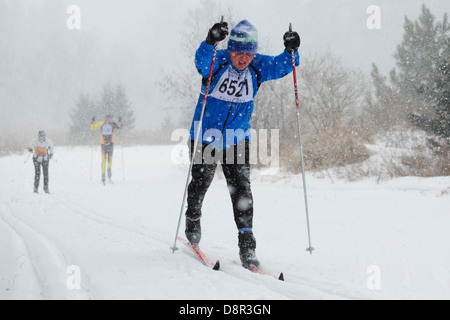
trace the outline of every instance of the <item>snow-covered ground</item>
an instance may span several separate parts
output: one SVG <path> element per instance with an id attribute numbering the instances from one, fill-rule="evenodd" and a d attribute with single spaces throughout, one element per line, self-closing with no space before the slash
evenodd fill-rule
<path id="1" fill-rule="evenodd" d="M 263 267 L 274 273 L 283 272 L 286 282 L 281 282 L 271 277 L 253 274 L 232 262 L 238 258 L 237 231 L 233 221 L 230 199 L 224 178 L 218 173 L 207 195 L 204 205 L 202 249 L 213 260 L 220 259 L 223 272 L 213 271 L 203 266 L 179 243 L 180 250 L 173 254 L 169 248 L 173 244 L 188 166 L 177 162 L 173 146 L 138 146 L 123 148 L 124 169 L 120 147 L 116 147 L 113 166 L 114 184 L 102 185 L 100 179 L 100 150 L 95 148 L 92 181 L 90 177 L 91 151 L 89 147 L 58 147 L 50 168 L 50 195 L 33 193 L 34 168 L 30 160 L 25 164 L 27 153 L 0 158 L 0 299 L 334 299 L 450 299 L 450 177 L 426 178 L 407 177 L 378 183 L 373 178 L 351 183 L 329 178 L 319 179 L 307 174 L 312 243 L 316 249 L 311 256 L 305 249 L 308 245 L 301 176 L 280 178 L 255 174 L 253 178 L 253 192 L 255 205 L 254 230 L 258 242 L 257 255 Z M 183 235 L 184 217 L 179 234 Z"/>

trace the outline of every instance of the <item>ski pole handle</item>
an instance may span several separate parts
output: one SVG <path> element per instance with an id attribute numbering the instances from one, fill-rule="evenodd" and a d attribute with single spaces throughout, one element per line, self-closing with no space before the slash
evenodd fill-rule
<path id="1" fill-rule="evenodd" d="M 205 95 L 203 103 L 205 104 L 206 102 L 207 96 L 208 94 L 211 81 L 213 72 L 213 69 L 215 62 L 218 46 L 218 43 L 215 43 L 215 45 L 212 59 L 209 73 L 207 83 L 205 89 Z M 224 20 L 224 16 L 221 16 L 221 24 Z"/>
<path id="2" fill-rule="evenodd" d="M 293 71 L 294 87 L 295 95 L 295 99 L 297 110 L 299 109 L 299 102 L 297 84 L 297 80 L 295 64 L 295 54 L 294 50 L 291 50 L 292 62 Z M 292 23 L 289 23 L 289 32 L 292 32 Z"/>

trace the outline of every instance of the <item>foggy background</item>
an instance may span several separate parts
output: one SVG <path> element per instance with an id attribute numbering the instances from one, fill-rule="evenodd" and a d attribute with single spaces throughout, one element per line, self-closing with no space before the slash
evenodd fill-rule
<path id="1" fill-rule="evenodd" d="M 135 116 L 137 129 L 159 128 L 167 117 L 176 117 L 177 107 L 158 86 L 164 73 L 195 68 L 192 56 L 188 56 L 180 47 L 182 35 L 188 33 L 186 21 L 195 9 L 206 3 L 199 0 L 0 0 L 0 127 L 2 132 L 10 134 L 27 129 L 37 133 L 39 129 L 52 130 L 68 130 L 70 114 L 80 93 L 97 95 L 108 82 L 115 86 L 118 82 L 125 87 Z M 258 29 L 260 39 L 269 45 L 261 53 L 275 55 L 284 49 L 282 37 L 290 22 L 302 38 L 300 53 L 305 54 L 329 50 L 336 56 L 340 57 L 345 66 L 359 69 L 369 76 L 372 62 L 377 65 L 381 73 L 387 75 L 394 66 L 393 55 L 402 38 L 404 18 L 417 19 L 424 1 L 393 0 L 322 0 L 318 1 L 300 0 L 227 0 L 221 1 L 208 1 L 217 4 L 217 12 L 210 12 L 219 19 L 222 14 L 227 21 L 227 11 L 222 8 L 232 8 L 236 20 L 248 19 Z M 70 15 L 66 11 L 70 5 L 77 5 L 81 11 L 81 30 L 70 30 L 65 26 Z M 370 13 L 365 12 L 370 4 L 381 8 L 381 29 L 369 30 L 366 25 Z M 434 0 L 424 2 L 440 21 L 444 12 L 450 12 L 450 2 L 446 0 Z M 209 21 L 198 21 L 203 30 L 204 38 L 198 39 L 199 43 L 206 37 L 210 25 Z"/>

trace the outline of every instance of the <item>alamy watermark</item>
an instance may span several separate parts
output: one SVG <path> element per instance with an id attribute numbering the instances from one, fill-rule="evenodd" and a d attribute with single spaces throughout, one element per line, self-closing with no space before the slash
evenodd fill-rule
<path id="1" fill-rule="evenodd" d="M 241 129 L 228 129 L 223 132 L 216 129 L 208 129 L 199 138 L 197 152 L 195 152 L 192 160 L 194 164 L 210 164 L 224 161 L 228 164 L 240 164 L 249 163 L 252 165 L 260 164 L 262 168 L 261 175 L 272 175 L 277 173 L 280 167 L 279 142 L 279 129 L 270 129 L 270 139 L 268 129 L 251 129 L 245 132 Z M 173 148 L 171 156 L 173 164 L 189 164 L 191 160 L 189 154 L 189 147 L 191 140 L 189 130 L 183 129 L 177 129 L 172 132 L 171 141 L 178 141 L 178 144 Z M 249 153 L 245 152 L 243 140 L 252 138 L 249 147 Z M 206 145 L 202 145 L 202 141 L 207 141 Z M 234 144 L 236 140 L 242 143 Z"/>
<path id="2" fill-rule="evenodd" d="M 69 15 L 66 21 L 66 25 L 69 30 L 80 30 L 81 28 L 81 10 L 79 6 L 75 5 L 71 5 L 67 7 L 66 13 Z"/>
<path id="3" fill-rule="evenodd" d="M 367 267 L 366 271 L 369 276 L 366 281 L 367 288 L 371 290 L 377 290 L 381 289 L 381 270 L 379 266 L 375 265 L 371 265 Z"/>
<path id="4" fill-rule="evenodd" d="M 366 25 L 369 30 L 373 30 L 377 29 L 377 30 L 381 29 L 381 10 L 379 6 L 375 5 L 371 5 L 367 7 L 366 13 L 371 15 L 367 18 L 366 23 Z"/>
<path id="5" fill-rule="evenodd" d="M 72 290 L 77 290 L 81 289 L 81 270 L 79 266 L 75 265 L 71 265 L 66 269 L 66 273 L 70 275 L 69 276 L 66 281 L 66 285 L 67 289 Z"/>

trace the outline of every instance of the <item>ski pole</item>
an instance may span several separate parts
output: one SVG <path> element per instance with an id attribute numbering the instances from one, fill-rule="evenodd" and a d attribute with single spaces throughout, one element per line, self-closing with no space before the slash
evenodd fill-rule
<path id="1" fill-rule="evenodd" d="M 123 180 L 125 180 L 124 171 L 124 162 L 123 145 L 121 131 L 120 129 L 119 134 L 119 138 L 121 149 L 122 166 L 122 170 Z"/>
<path id="2" fill-rule="evenodd" d="M 310 225 L 309 221 L 308 202 L 307 191 L 306 186 L 306 182 L 304 164 L 304 159 L 302 141 L 301 126 L 300 115 L 299 102 L 298 93 L 297 80 L 295 62 L 295 55 L 294 50 L 291 50 L 292 59 L 293 75 L 294 85 L 295 99 L 297 111 L 297 118 L 299 134 L 300 151 L 301 159 L 301 165 L 303 185 L 304 195 L 305 208 L 306 212 L 306 217 L 308 236 L 309 247 L 305 249 L 311 253 L 315 249 L 311 246 Z M 289 27 L 289 31 L 292 32 L 292 25 L 290 22 Z"/>
<path id="3" fill-rule="evenodd" d="M 24 164 L 26 164 L 28 160 L 32 153 L 33 152 L 29 152 L 29 154 L 25 161 L 24 160 Z"/>
<path id="4" fill-rule="evenodd" d="M 93 158 L 93 154 L 94 138 L 94 132 L 91 127 L 92 134 L 91 135 L 91 155 L 90 172 L 90 179 L 92 182 L 92 174 Z M 95 115 L 92 120 L 92 124 L 95 120 Z"/>
<path id="5" fill-rule="evenodd" d="M 203 102 L 200 117 L 197 126 L 195 137 L 193 150 L 187 177 L 185 187 L 183 198 L 180 211 L 176 233 L 173 246 L 171 247 L 173 254 L 178 248 L 176 247 L 177 239 L 178 235 L 181 221 L 184 207 L 186 200 L 188 188 L 189 183 L 194 161 L 195 155 L 198 145 L 198 141 L 202 125 L 202 122 L 204 114 L 207 99 L 210 85 L 214 66 L 218 47 L 218 42 L 215 45 L 207 82 L 205 89 Z M 223 22 L 224 16 L 221 17 L 221 22 Z"/>

